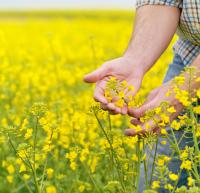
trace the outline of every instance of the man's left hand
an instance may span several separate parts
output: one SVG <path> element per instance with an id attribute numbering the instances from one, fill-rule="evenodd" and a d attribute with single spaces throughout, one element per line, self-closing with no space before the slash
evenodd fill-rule
<path id="1" fill-rule="evenodd" d="M 128 110 L 129 115 L 133 117 L 134 117 L 131 121 L 132 124 L 135 125 L 140 125 L 142 129 L 143 130 L 137 131 L 133 129 L 127 129 L 125 130 L 125 134 L 129 136 L 141 135 L 145 135 L 148 131 L 155 132 L 155 133 L 159 132 L 159 128 L 157 124 L 155 123 L 154 118 L 153 118 L 146 123 L 144 123 L 140 122 L 140 118 L 144 116 L 147 111 L 153 109 L 157 107 L 163 102 L 168 102 L 169 106 L 174 107 L 174 108 L 176 112 L 172 113 L 170 116 L 170 121 L 171 121 L 176 118 L 183 109 L 183 105 L 176 99 L 174 94 L 172 94 L 169 96 L 167 96 L 168 91 L 173 89 L 172 85 L 172 81 L 170 81 L 151 91 L 147 98 L 146 102 L 141 106 L 138 108 L 132 109 L 134 108 Z M 148 125 L 148 129 L 147 129 L 145 125 Z"/>

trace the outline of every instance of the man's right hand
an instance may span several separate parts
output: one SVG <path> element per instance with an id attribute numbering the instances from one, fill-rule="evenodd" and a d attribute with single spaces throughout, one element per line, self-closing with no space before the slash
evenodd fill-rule
<path id="1" fill-rule="evenodd" d="M 127 110 L 127 105 L 122 108 L 116 107 L 114 104 L 114 100 L 109 103 L 106 99 L 104 95 L 106 84 L 110 77 L 112 76 L 121 81 L 127 81 L 128 85 L 133 85 L 134 87 L 134 92 L 133 90 L 131 94 L 129 91 L 129 95 L 135 95 L 139 89 L 144 75 L 144 70 L 140 64 L 132 58 L 124 56 L 107 62 L 102 65 L 101 67 L 94 71 L 84 76 L 84 81 L 88 83 L 96 83 L 96 87 L 94 93 L 94 98 L 96 101 L 101 103 L 101 108 L 109 111 L 113 114 L 117 114 L 119 113 L 126 114 L 128 109 Z"/>

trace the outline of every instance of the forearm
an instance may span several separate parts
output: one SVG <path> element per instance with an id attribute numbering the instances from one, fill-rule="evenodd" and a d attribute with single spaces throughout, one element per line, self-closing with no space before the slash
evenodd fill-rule
<path id="1" fill-rule="evenodd" d="M 155 62 L 161 55 L 168 46 L 172 38 L 176 31 L 178 24 L 180 15 L 180 11 L 178 8 L 166 6 L 154 5 L 148 5 L 138 8 L 136 13 L 136 17 L 134 31 L 128 47 L 124 55 L 125 56 L 133 60 L 134 62 L 139 64 L 139 66 L 143 68 L 144 73 L 148 71 Z"/>

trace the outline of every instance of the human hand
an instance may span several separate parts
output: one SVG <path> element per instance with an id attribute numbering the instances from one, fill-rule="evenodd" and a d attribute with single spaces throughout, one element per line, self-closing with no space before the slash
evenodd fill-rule
<path id="1" fill-rule="evenodd" d="M 151 119 L 146 123 L 142 123 L 139 119 L 144 116 L 147 111 L 150 110 L 154 109 L 159 106 L 162 102 L 167 102 L 169 106 L 168 111 L 169 119 L 169 123 L 176 118 L 183 109 L 184 105 L 177 99 L 176 98 L 174 93 L 171 93 L 168 97 L 167 94 L 168 92 L 173 89 L 172 82 L 173 81 L 170 81 L 151 91 L 147 98 L 147 101 L 140 107 L 136 109 L 129 109 L 128 112 L 129 116 L 136 117 L 130 121 L 133 125 L 137 125 L 141 126 L 141 130 L 137 131 L 133 129 L 127 129 L 125 132 L 126 135 L 131 136 L 140 135 L 144 135 L 148 132 L 151 132 L 158 133 L 160 129 L 155 120 L 159 120 L 162 121 L 162 117 L 160 117 L 157 115 Z M 145 127 L 148 125 L 148 128 Z M 162 112 L 160 113 L 164 113 L 166 112 Z"/>
<path id="2" fill-rule="evenodd" d="M 128 108 L 126 104 L 123 108 L 116 107 L 114 99 L 110 102 L 105 98 L 105 90 L 106 84 L 109 79 L 111 76 L 116 78 L 116 79 L 120 81 L 124 81 L 124 80 L 130 85 L 134 86 L 134 91 L 129 92 L 128 94 L 134 96 L 140 88 L 141 84 L 144 74 L 144 70 L 141 64 L 134 59 L 127 57 L 124 56 L 107 62 L 102 65 L 101 67 L 94 71 L 84 76 L 84 81 L 88 83 L 96 83 L 96 87 L 94 93 L 94 98 L 96 101 L 101 103 L 101 107 L 103 110 L 107 110 L 111 112 L 113 114 L 117 114 L 119 113 L 126 114 L 128 110 Z"/>

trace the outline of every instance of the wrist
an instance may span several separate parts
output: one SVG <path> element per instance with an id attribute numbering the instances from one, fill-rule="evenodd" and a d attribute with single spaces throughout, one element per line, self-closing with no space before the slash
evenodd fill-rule
<path id="1" fill-rule="evenodd" d="M 128 63 L 131 65 L 131 69 L 133 66 L 133 68 L 137 68 L 140 73 L 141 76 L 144 76 L 148 70 L 147 65 L 145 63 L 144 59 L 142 59 L 142 57 L 135 56 L 135 55 L 131 53 L 125 52 L 123 56 L 123 57 L 127 62 Z"/>

